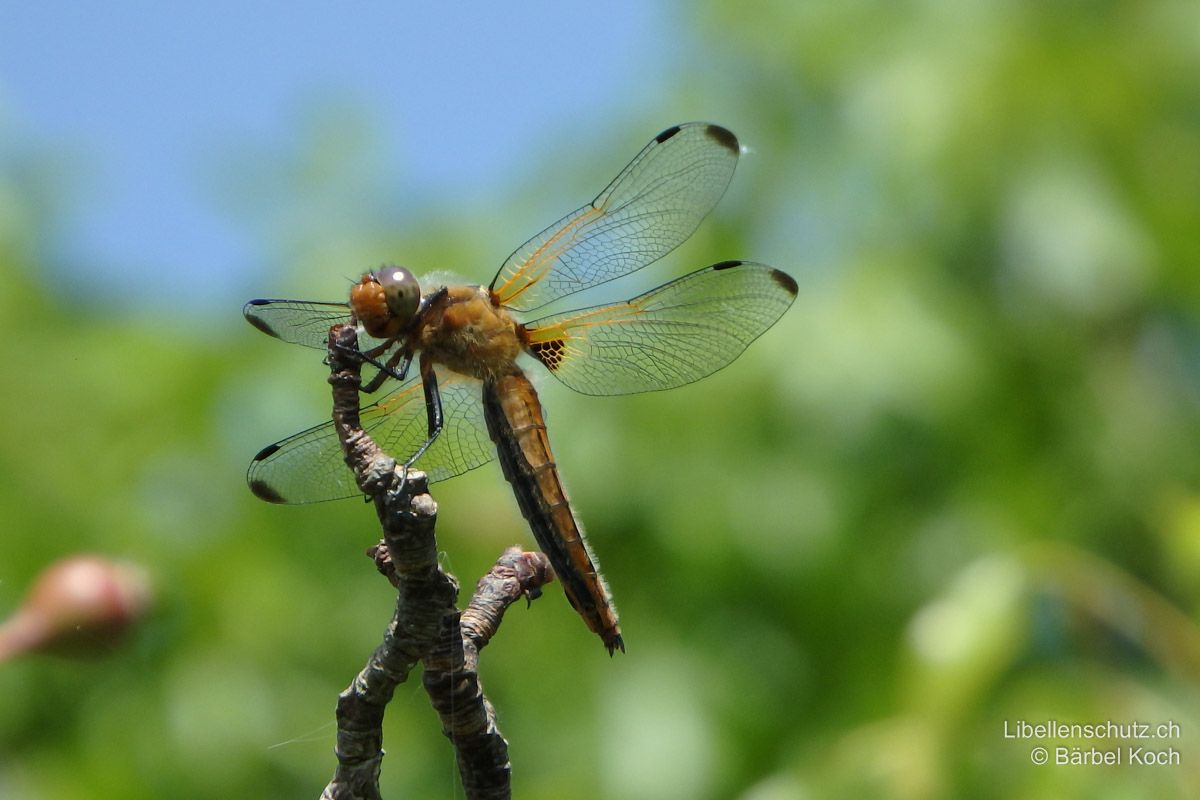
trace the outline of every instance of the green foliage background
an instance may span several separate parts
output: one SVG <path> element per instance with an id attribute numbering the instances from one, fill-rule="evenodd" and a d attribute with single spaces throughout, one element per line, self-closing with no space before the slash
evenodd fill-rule
<path id="1" fill-rule="evenodd" d="M 260 294 L 338 297 L 342 277 L 385 260 L 455 271 L 484 282 L 519 239 L 591 195 L 659 128 L 697 116 L 727 124 L 754 145 L 723 204 L 689 245 L 653 269 L 658 279 L 729 257 L 767 259 L 798 277 L 802 295 L 788 315 L 732 367 L 703 383 L 668 393 L 617 399 L 583 398 L 545 382 L 558 459 L 621 607 L 629 654 L 609 660 L 554 587 L 529 610 L 514 608 L 483 660 L 483 678 L 510 743 L 518 798 L 1200 797 L 1200 493 L 1200 13 L 1193 3 L 814 3 L 705 3 L 679 10 L 681 68 L 662 104 L 614 118 L 603 152 L 574 153 L 561 141 L 537 154 L 504 207 L 475 202 L 402 224 L 372 212 L 382 190 L 370 153 L 396 144 L 342 113 L 314 114 L 296 161 L 247 152 L 233 206 L 247 213 L 278 260 Z M 283 510 L 254 501 L 241 482 L 246 459 L 261 446 L 328 413 L 321 357 L 265 340 L 228 311 L 221 318 L 180 322 L 171 311 L 180 276 L 164 275 L 161 306 L 117 313 L 60 284 L 67 271 L 51 257 L 56 211 L 38 164 L 10 158 L 0 180 L 0 515 L 0 609 L 11 609 L 43 565 L 67 553 L 92 550 L 140 562 L 154 574 L 161 603 L 150 622 L 118 656 L 85 664 L 36 657 L 0 667 L 0 796 L 18 798 L 314 798 L 332 772 L 332 703 L 375 645 L 391 610 L 392 592 L 361 552 L 377 535 L 370 508 L 353 502 Z M 495 465 L 435 488 L 446 564 L 468 589 L 507 544 L 531 542 Z M 1030 764 L 1033 744 L 1110 748 L 1130 742 L 1006 740 L 1004 724 L 1051 721 L 1179 723 L 1174 767 L 1068 768 Z M 456 797 L 454 759 L 418 684 L 402 686 L 387 714 L 384 796 Z"/>

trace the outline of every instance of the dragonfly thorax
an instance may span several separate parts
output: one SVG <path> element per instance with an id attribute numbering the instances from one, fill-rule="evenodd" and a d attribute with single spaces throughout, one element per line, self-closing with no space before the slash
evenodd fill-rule
<path id="1" fill-rule="evenodd" d="M 431 296 L 411 341 L 414 350 L 421 350 L 428 358 L 456 372 L 483 380 L 511 373 L 515 368 L 515 361 L 522 349 L 522 341 L 518 333 L 518 325 L 506 310 L 493 304 L 487 291 L 477 286 L 452 286 Z"/>

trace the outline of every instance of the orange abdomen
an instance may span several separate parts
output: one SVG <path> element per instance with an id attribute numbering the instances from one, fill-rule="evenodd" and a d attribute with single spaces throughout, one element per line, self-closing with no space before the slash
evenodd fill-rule
<path id="1" fill-rule="evenodd" d="M 591 629 L 600 636 L 611 653 L 617 648 L 624 649 L 616 612 L 610 595 L 581 529 L 573 515 L 554 462 L 538 397 L 527 377 L 515 365 L 512 372 L 483 381 L 483 404 L 489 433 L 497 449 L 499 461 L 542 552 L 548 557 L 569 600 Z"/>

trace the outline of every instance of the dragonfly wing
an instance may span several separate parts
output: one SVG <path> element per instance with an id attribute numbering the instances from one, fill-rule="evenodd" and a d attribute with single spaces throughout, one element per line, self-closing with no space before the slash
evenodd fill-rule
<path id="1" fill-rule="evenodd" d="M 566 385 L 584 394 L 611 395 L 672 388 L 698 380 L 729 364 L 782 315 L 794 300 L 798 288 L 794 279 L 780 270 L 753 262 L 729 261 L 703 268 L 622 303 L 599 306 L 545 318 L 525 326 L 526 349 Z"/>
<path id="2" fill-rule="evenodd" d="M 346 303 L 332 303 L 269 299 L 258 299 L 248 302 L 243 309 L 243 314 L 249 323 L 264 333 L 284 341 L 324 350 L 326 346 L 329 329 L 335 324 L 346 322 L 350 316 L 350 309 Z"/>
<path id="3" fill-rule="evenodd" d="M 247 481 L 254 495 L 270 502 L 293 504 L 311 503 L 361 495 L 353 475 L 346 465 L 336 431 L 331 421 L 298 433 L 264 449 L 253 458 L 247 474 Z M 479 383 L 470 379 L 450 375 L 438 381 L 444 416 L 444 427 L 437 440 L 413 466 L 426 472 L 430 482 L 448 479 L 486 463 L 495 456 L 484 422 Z M 427 434 L 427 418 L 421 381 L 414 377 L 380 400 L 360 410 L 362 428 L 390 455 L 402 462 L 424 442 Z"/>
<path id="4" fill-rule="evenodd" d="M 351 311 L 347 303 L 267 299 L 257 299 L 249 302 L 243 307 L 243 313 L 248 322 L 261 331 L 280 340 L 322 350 L 326 349 L 329 329 L 334 325 L 347 322 L 351 316 Z M 370 336 L 359 326 L 358 332 L 360 349 L 365 351 L 380 345 L 384 341 Z"/>
<path id="5" fill-rule="evenodd" d="M 690 123 L 667 129 L 648 144 L 593 201 L 555 223 L 517 249 L 502 266 L 489 287 L 500 304 L 518 311 L 532 310 L 566 296 L 634 272 L 664 256 L 688 238 L 721 197 L 732 177 L 741 149 L 735 136 L 725 128 L 707 123 Z"/>
<path id="6" fill-rule="evenodd" d="M 438 385 L 444 420 L 442 431 L 426 452 L 414 463 L 414 467 L 425 472 L 430 482 L 446 480 L 488 463 L 495 457 L 495 450 L 487 430 L 482 407 L 482 387 L 478 380 L 439 370 Z M 410 391 L 415 397 L 404 396 L 396 409 L 388 407 L 388 397 L 365 410 L 362 417 L 364 430 L 387 452 L 402 460 L 415 452 L 427 440 L 428 426 L 423 390 L 418 377 Z M 398 413 L 404 418 L 394 420 Z"/>

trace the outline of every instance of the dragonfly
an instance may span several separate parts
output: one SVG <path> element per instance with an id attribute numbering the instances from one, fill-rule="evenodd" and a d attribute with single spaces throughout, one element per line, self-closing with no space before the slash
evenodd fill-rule
<path id="1" fill-rule="evenodd" d="M 720 125 L 697 122 L 673 126 L 655 136 L 592 201 L 571 212 L 517 248 L 503 263 L 488 287 L 419 281 L 406 267 L 388 266 L 366 273 L 351 289 L 349 303 L 259 299 L 246 304 L 243 315 L 254 327 L 280 340 L 324 350 L 331 325 L 351 323 L 358 327 L 361 356 L 379 369 L 363 390 L 396 387 L 360 410 L 363 429 L 387 451 L 405 459 L 403 467 L 423 470 L 431 482 L 452 478 L 497 458 L 540 549 L 546 554 L 571 605 L 611 653 L 625 646 L 612 596 L 568 498 L 552 452 L 539 397 L 526 371 L 536 361 L 569 388 L 588 395 L 620 395 L 679 387 L 701 379 L 729 364 L 783 315 L 798 294 L 797 282 L 787 273 L 761 263 L 733 260 L 713 264 L 622 301 L 519 320 L 564 298 L 630 274 L 662 258 L 690 237 L 727 189 L 742 149 L 734 134 Z M 295 504 L 362 495 L 348 469 L 332 422 L 325 422 L 270 445 L 253 457 L 246 477 L 251 491 L 266 502 Z"/>

